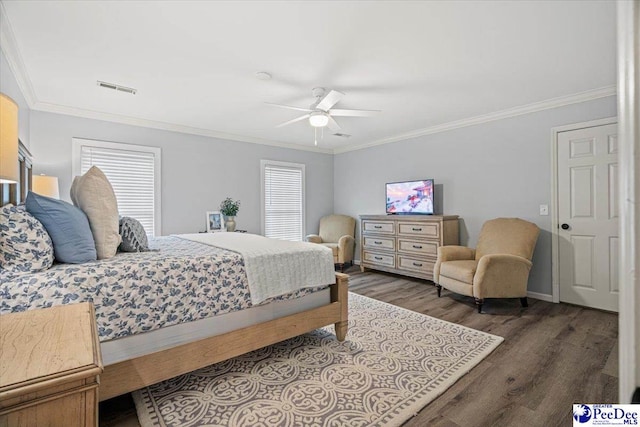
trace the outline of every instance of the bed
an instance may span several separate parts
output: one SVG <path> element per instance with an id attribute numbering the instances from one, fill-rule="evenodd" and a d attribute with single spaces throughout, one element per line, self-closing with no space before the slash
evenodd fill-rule
<path id="1" fill-rule="evenodd" d="M 85 301 L 94 303 L 104 365 L 100 388 L 100 400 L 105 400 L 158 382 L 301 334 L 334 323 L 337 340 L 344 340 L 347 332 L 347 314 L 348 276 L 333 271 L 333 257 L 312 244 L 300 243 L 293 251 L 289 243 L 272 242 L 262 245 L 263 237 L 236 233 L 161 237 L 151 241 L 153 251 L 140 253 L 121 253 L 110 259 L 76 265 L 58 264 L 43 272 L 22 274 L 0 273 L 0 314 Z M 255 289 L 256 282 L 262 282 L 267 289 Z M 271 250 L 272 243 L 286 249 Z M 312 259 L 323 259 L 315 265 Z"/>

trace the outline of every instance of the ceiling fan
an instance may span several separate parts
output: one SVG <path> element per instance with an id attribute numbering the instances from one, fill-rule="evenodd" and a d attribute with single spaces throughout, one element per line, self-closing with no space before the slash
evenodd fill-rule
<path id="1" fill-rule="evenodd" d="M 316 99 L 315 102 L 311 104 L 309 108 L 304 108 L 280 104 L 270 103 L 265 104 L 305 112 L 306 114 L 280 124 L 275 127 L 282 127 L 297 122 L 308 119 L 310 125 L 315 128 L 322 128 L 327 127 L 334 132 L 339 132 L 341 128 L 333 117 L 367 117 L 372 116 L 380 112 L 379 110 L 367 110 L 335 109 L 333 108 L 346 94 L 331 89 L 327 94 L 325 88 L 317 87 L 311 90 L 313 95 Z"/>

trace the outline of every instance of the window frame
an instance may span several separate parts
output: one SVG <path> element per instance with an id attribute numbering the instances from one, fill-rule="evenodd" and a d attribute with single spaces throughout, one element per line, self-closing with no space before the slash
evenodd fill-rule
<path id="1" fill-rule="evenodd" d="M 301 204 L 302 208 L 301 215 L 301 241 L 304 241 L 306 230 L 306 169 L 305 164 L 289 162 L 270 160 L 261 159 L 260 163 L 261 197 L 261 235 L 265 236 L 266 224 L 265 197 L 265 171 L 268 166 L 283 167 L 301 170 L 302 177 L 301 182 L 302 192 L 301 190 L 302 197 Z"/>
<path id="2" fill-rule="evenodd" d="M 162 236 L 161 198 L 161 151 L 160 147 L 149 146 L 107 141 L 78 138 L 72 138 L 72 181 L 75 176 L 81 175 L 81 153 L 83 147 L 91 147 L 124 151 L 129 151 L 142 153 L 153 154 L 154 160 L 154 236 Z"/>

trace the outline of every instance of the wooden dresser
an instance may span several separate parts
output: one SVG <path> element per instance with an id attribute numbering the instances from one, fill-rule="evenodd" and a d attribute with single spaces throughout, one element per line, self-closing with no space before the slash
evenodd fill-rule
<path id="1" fill-rule="evenodd" d="M 102 363 L 93 307 L 90 303 L 81 303 L 0 316 L 0 427 L 35 426 L 97 426 L 98 421 L 97 410 L 99 375 L 102 371 Z"/>
<path id="2" fill-rule="evenodd" d="M 361 270 L 368 268 L 410 276 L 424 279 L 433 280 L 433 269 L 437 256 L 437 247 L 444 245 L 459 245 L 459 233 L 458 216 L 454 215 L 445 216 L 435 215 L 360 215 Z"/>

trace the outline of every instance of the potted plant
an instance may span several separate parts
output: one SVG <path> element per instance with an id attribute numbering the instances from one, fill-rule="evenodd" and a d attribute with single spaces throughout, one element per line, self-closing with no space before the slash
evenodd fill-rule
<path id="1" fill-rule="evenodd" d="M 235 217 L 239 210 L 240 204 L 239 200 L 235 201 L 228 197 L 220 203 L 220 211 L 226 218 L 225 222 L 227 231 L 231 232 L 235 231 L 236 225 L 235 221 Z"/>

